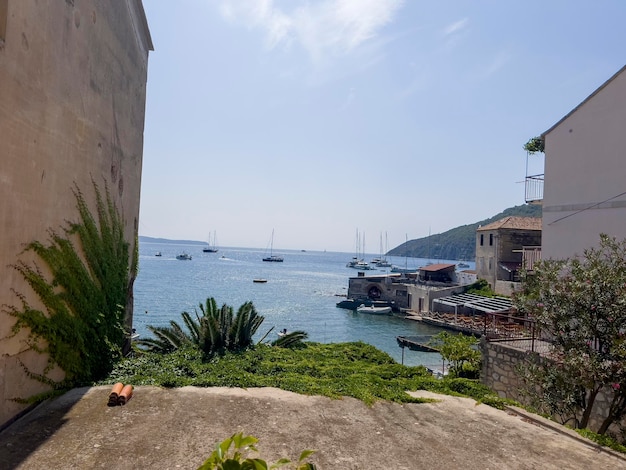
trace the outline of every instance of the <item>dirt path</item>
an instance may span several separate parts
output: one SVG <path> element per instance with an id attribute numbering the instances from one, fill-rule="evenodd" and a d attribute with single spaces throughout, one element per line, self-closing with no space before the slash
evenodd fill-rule
<path id="1" fill-rule="evenodd" d="M 122 407 L 106 407 L 110 386 L 74 389 L 65 395 L 40 406 L 0 434 L 0 468 L 5 469 L 154 469 L 195 469 L 209 455 L 217 442 L 239 431 L 257 436 L 262 457 L 274 461 L 280 457 L 297 458 L 301 450 L 308 448 L 319 450 L 312 459 L 320 469 L 423 469 L 613 469 L 626 467 L 626 459 L 597 449 L 582 440 L 537 424 L 532 420 L 483 405 L 476 405 L 473 400 L 418 392 L 422 396 L 441 398 L 437 403 L 403 405 L 381 402 L 369 407 L 354 399 L 331 400 L 327 398 L 304 396 L 271 388 L 255 389 L 197 388 L 162 389 L 155 387 L 138 387 L 129 403 Z"/>

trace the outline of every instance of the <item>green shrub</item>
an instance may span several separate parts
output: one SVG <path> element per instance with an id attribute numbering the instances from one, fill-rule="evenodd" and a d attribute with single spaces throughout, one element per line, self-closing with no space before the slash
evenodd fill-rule
<path id="1" fill-rule="evenodd" d="M 207 460 L 200 466 L 198 470 L 263 470 L 280 468 L 288 465 L 294 470 L 316 470 L 316 465 L 305 461 L 315 452 L 311 450 L 304 450 L 296 463 L 292 463 L 289 459 L 283 458 L 273 464 L 269 464 L 264 460 L 257 458 L 252 458 L 246 455 L 250 452 L 258 452 L 256 445 L 258 439 L 252 436 L 245 436 L 241 433 L 237 433 L 218 444 Z"/>

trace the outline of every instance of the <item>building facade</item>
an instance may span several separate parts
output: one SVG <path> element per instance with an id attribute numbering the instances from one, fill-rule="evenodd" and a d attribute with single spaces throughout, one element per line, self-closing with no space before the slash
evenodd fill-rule
<path id="1" fill-rule="evenodd" d="M 586 248 L 598 245 L 601 232 L 622 239 L 626 238 L 626 136 L 626 65 L 551 128 L 542 134 L 545 148 L 545 169 L 543 195 L 543 224 L 542 259 L 564 259 L 581 255 Z"/>
<path id="2" fill-rule="evenodd" d="M 510 295 L 516 288 L 519 282 L 519 272 L 522 268 L 523 252 L 524 248 L 530 247 L 541 246 L 542 240 L 542 220 L 538 218 L 526 217 L 506 217 L 497 221 L 478 228 L 476 232 L 476 274 L 479 279 L 485 279 L 489 284 L 492 290 L 501 295 Z"/>
<path id="3" fill-rule="evenodd" d="M 0 305 L 17 305 L 16 293 L 27 294 L 29 303 L 38 305 L 36 298 L 20 275 L 11 266 L 19 260 L 34 262 L 28 253 L 20 254 L 26 242 L 48 240 L 48 230 L 62 227 L 66 220 L 76 217 L 76 201 L 71 188 L 77 187 L 82 191 L 88 203 L 94 204 L 92 180 L 102 188 L 106 185 L 125 222 L 125 237 L 134 251 L 138 227 L 148 56 L 153 47 L 141 0 L 119 0 L 115 3 L 84 0 L 45 2 L 34 0 L 0 0 L 0 226 Z M 31 396 L 44 390 L 44 386 L 26 375 L 21 364 L 36 372 L 42 372 L 48 358 L 28 350 L 25 334 L 12 335 L 13 317 L 0 308 L 0 426 L 21 412 L 25 407 L 12 399 Z"/>

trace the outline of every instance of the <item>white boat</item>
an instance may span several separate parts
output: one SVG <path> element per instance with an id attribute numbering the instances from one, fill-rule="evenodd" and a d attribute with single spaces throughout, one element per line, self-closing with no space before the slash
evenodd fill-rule
<path id="1" fill-rule="evenodd" d="M 384 314 L 388 314 L 392 312 L 392 308 L 389 306 L 373 306 L 375 305 L 368 306 L 364 305 L 366 304 L 362 304 L 355 310 L 359 313 L 375 314 L 379 315 Z"/>
<path id="2" fill-rule="evenodd" d="M 369 270 L 373 269 L 370 264 L 363 260 L 364 259 L 359 259 L 355 257 L 345 265 L 347 267 L 359 270 Z"/>
<path id="3" fill-rule="evenodd" d="M 382 234 L 381 232 L 380 243 L 380 257 L 376 258 L 371 261 L 375 266 L 380 267 L 392 267 L 392 265 L 386 258 L 383 251 L 382 240 Z M 385 248 L 385 252 L 387 252 L 388 251 L 387 246 Z M 387 233 L 386 235 L 386 244 L 387 242 Z"/>
<path id="4" fill-rule="evenodd" d="M 175 257 L 179 260 L 191 260 L 192 258 L 192 256 L 186 253 L 182 253 L 180 254 Z"/>
<path id="5" fill-rule="evenodd" d="M 273 255 L 273 245 L 274 231 L 273 229 L 270 244 L 270 256 L 265 257 L 264 256 L 263 261 L 270 262 L 282 262 L 284 261 L 283 257 L 277 255 Z"/>
<path id="6" fill-rule="evenodd" d="M 458 268 L 468 268 L 471 266 L 467 263 L 463 262 L 459 262 L 457 265 Z"/>
<path id="7" fill-rule="evenodd" d="M 261 278 L 255 278 L 254 280 L 253 278 L 253 283 L 267 283 L 267 279 Z"/>
<path id="8" fill-rule="evenodd" d="M 289 332 L 288 333 L 287 329 L 284 329 L 280 331 L 276 334 L 280 337 L 286 336 Z"/>

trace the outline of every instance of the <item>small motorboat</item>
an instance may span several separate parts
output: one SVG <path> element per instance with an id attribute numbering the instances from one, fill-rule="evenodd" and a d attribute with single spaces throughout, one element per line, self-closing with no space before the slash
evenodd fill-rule
<path id="1" fill-rule="evenodd" d="M 388 314 L 392 312 L 392 307 L 388 306 L 378 306 L 361 304 L 356 310 L 359 313 L 375 314 L 379 315 L 384 314 Z"/>
<path id="2" fill-rule="evenodd" d="M 160 252 L 156 252 L 155 256 L 157 257 L 161 257 L 162 255 L 163 254 L 159 251 Z"/>
<path id="3" fill-rule="evenodd" d="M 191 260 L 192 258 L 192 256 L 186 253 L 182 253 L 178 255 L 177 254 L 176 259 L 181 260 Z"/>
<path id="4" fill-rule="evenodd" d="M 277 333 L 278 336 L 281 337 L 285 336 L 289 333 L 288 332 L 286 328 L 282 330 Z"/>
<path id="5" fill-rule="evenodd" d="M 257 283 L 267 283 L 267 279 L 259 278 L 257 278 L 252 280 L 254 281 L 252 282 Z"/>

